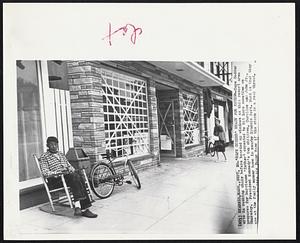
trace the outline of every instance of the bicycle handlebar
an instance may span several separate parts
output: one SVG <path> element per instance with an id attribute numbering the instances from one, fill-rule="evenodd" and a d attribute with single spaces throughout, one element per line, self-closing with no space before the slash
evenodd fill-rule
<path id="1" fill-rule="evenodd" d="M 114 155 L 112 152 L 107 152 L 102 154 L 101 153 L 102 158 L 105 158 L 111 161 L 113 160 L 111 159 L 115 159 L 119 157 L 115 156 Z M 128 153 L 125 149 L 121 148 L 117 149 L 114 151 L 117 152 L 121 150 L 125 151 L 124 152 L 124 154 L 126 157 L 127 160 L 129 155 Z"/>
<path id="2" fill-rule="evenodd" d="M 128 160 L 128 156 L 132 154 L 133 152 L 131 153 L 127 152 L 127 150 L 122 147 L 121 148 L 117 148 L 113 149 L 113 152 L 108 152 L 101 154 L 102 158 L 105 158 L 111 161 L 113 160 L 111 159 L 116 159 L 117 157 L 118 159 L 117 154 L 119 151 L 123 151 L 123 153 L 121 154 L 125 155 L 127 160 Z M 131 138 L 131 142 L 130 143 L 126 145 L 132 146 L 133 142 L 138 141 L 134 138 Z M 130 141 L 130 138 L 128 138 L 129 140 Z"/>

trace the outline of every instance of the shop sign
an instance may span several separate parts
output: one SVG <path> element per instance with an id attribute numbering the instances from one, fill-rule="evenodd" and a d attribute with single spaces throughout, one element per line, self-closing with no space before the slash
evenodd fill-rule
<path id="1" fill-rule="evenodd" d="M 225 102 L 227 99 L 227 97 L 222 95 L 217 94 L 212 92 L 211 97 L 212 95 L 212 98 L 217 100 Z"/>
<path id="2" fill-rule="evenodd" d="M 215 94 L 215 98 L 218 100 L 225 101 L 225 100 L 222 96 L 216 95 Z"/>

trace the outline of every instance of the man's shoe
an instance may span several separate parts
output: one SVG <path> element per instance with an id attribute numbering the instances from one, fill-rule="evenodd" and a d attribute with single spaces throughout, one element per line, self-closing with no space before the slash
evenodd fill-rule
<path id="1" fill-rule="evenodd" d="M 82 214 L 82 212 L 80 208 L 78 207 L 76 207 L 74 212 L 74 216 L 81 216 Z"/>
<path id="2" fill-rule="evenodd" d="M 93 213 L 88 209 L 84 211 L 84 213 L 83 211 L 81 215 L 88 218 L 95 218 L 99 215 Z"/>

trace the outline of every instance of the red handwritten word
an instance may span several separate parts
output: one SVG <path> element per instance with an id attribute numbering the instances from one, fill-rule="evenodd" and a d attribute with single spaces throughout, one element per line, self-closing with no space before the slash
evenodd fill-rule
<path id="1" fill-rule="evenodd" d="M 131 24 L 127 24 L 124 26 L 112 32 L 111 27 L 111 23 L 109 23 L 109 34 L 103 38 L 101 39 L 103 40 L 107 38 L 108 38 L 110 47 L 112 44 L 112 36 L 120 31 L 122 31 L 123 36 L 125 36 L 130 27 L 131 27 L 133 31 L 132 32 L 131 37 L 130 35 L 130 39 L 133 45 L 134 44 L 136 43 L 137 34 L 140 35 L 142 34 L 142 29 L 138 27 L 138 28 Z"/>

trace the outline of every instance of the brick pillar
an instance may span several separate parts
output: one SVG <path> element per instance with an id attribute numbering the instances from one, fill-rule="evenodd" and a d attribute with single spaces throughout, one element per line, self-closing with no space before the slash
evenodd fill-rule
<path id="1" fill-rule="evenodd" d="M 80 147 L 85 151 L 90 158 L 91 164 L 97 161 L 101 158 L 100 154 L 105 152 L 104 116 L 103 113 L 103 101 L 101 85 L 101 77 L 99 68 L 95 62 L 83 61 L 68 61 L 68 76 L 70 91 L 70 97 L 73 133 L 74 147 Z"/>
<path id="2" fill-rule="evenodd" d="M 182 146 L 183 142 L 182 141 L 182 124 L 183 124 L 180 117 L 181 117 L 181 113 L 183 114 L 181 110 L 182 108 L 182 106 L 180 106 L 179 96 L 179 92 L 180 91 L 176 90 L 174 98 L 174 108 L 175 126 L 175 134 L 176 138 L 175 142 L 176 150 L 176 157 L 182 157 L 182 151 L 183 153 Z"/>
<path id="3" fill-rule="evenodd" d="M 179 125 L 180 131 L 179 129 L 180 135 L 178 139 L 178 148 L 177 146 L 178 156 L 176 157 L 186 157 L 185 144 L 184 124 L 184 120 L 183 105 L 183 92 L 181 88 L 180 88 L 178 93 L 179 109 Z"/>
<path id="4" fill-rule="evenodd" d="M 155 81 L 151 80 L 150 80 L 146 83 L 148 83 L 148 104 L 149 110 L 148 108 L 149 113 L 148 115 L 149 119 L 150 133 L 150 149 L 151 153 L 155 156 L 154 158 L 157 162 L 159 165 L 160 159 L 159 136 L 158 125 L 157 101 L 155 83 Z"/>
<path id="5" fill-rule="evenodd" d="M 205 123 L 204 118 L 205 120 L 204 113 L 204 107 L 203 100 L 204 98 L 203 94 L 203 90 L 202 88 L 199 92 L 199 106 L 200 110 L 199 108 L 200 125 L 200 137 L 201 135 L 200 139 L 201 139 L 200 143 L 201 145 L 205 145 L 205 140 L 204 136 L 205 130 Z"/>

